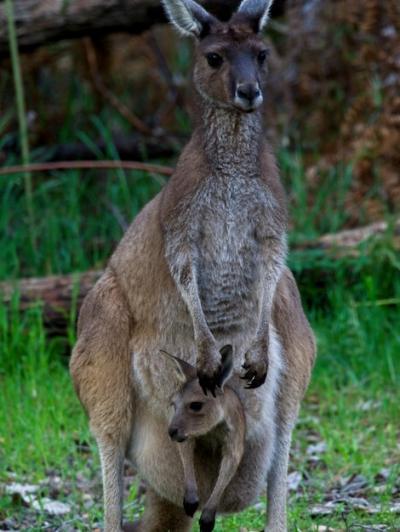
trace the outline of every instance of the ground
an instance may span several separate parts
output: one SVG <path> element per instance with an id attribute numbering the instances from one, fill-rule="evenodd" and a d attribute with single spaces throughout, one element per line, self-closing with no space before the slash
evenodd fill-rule
<path id="1" fill-rule="evenodd" d="M 317 336 L 318 358 L 311 385 L 304 401 L 294 436 L 290 464 L 289 527 L 290 531 L 335 530 L 400 530 L 400 479 L 399 370 L 400 336 L 398 324 L 400 296 L 399 255 L 393 248 L 390 234 L 385 239 L 362 248 L 356 256 L 347 259 L 306 252 L 291 252 L 288 259 L 298 279 L 306 310 Z M 19 312 L 17 295 L 11 306 L 0 305 L 0 530 L 84 530 L 102 528 L 102 510 L 99 460 L 86 418 L 73 391 L 67 368 L 69 352 L 75 338 L 74 311 L 71 316 L 67 338 L 48 337 L 42 325 L 40 305 L 24 313 Z M 128 219 L 159 189 L 160 183 L 141 173 L 121 173 L 99 181 L 95 175 L 84 177 L 75 171 L 38 181 L 35 188 L 36 248 L 31 246 L 23 212 L 22 176 L 2 177 L 0 231 L 4 236 L 0 249 L 2 278 L 82 270 L 101 266 L 122 233 L 121 220 Z M 301 160 L 285 152 L 279 157 L 285 183 L 291 194 L 292 244 L 330 230 L 339 230 L 345 219 L 340 202 L 340 186 L 347 186 L 339 168 L 315 198 L 314 206 L 309 208 Z M 255 506 L 238 515 L 218 518 L 216 531 L 260 531 L 265 520 L 265 500 L 261 499 Z M 142 510 L 142 500 L 138 495 L 138 479 L 128 464 L 125 516 L 133 520 Z"/>

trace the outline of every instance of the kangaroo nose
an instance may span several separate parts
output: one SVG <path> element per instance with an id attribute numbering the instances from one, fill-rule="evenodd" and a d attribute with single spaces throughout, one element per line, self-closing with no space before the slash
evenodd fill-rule
<path id="1" fill-rule="evenodd" d="M 260 90 L 259 90 L 257 85 L 249 84 L 246 84 L 238 86 L 237 91 L 237 95 L 242 99 L 247 100 L 251 102 L 259 96 L 260 96 Z"/>
<path id="2" fill-rule="evenodd" d="M 240 83 L 236 89 L 235 102 L 241 109 L 246 110 L 254 109 L 259 106 L 262 102 L 262 97 L 260 89 L 258 83 Z"/>

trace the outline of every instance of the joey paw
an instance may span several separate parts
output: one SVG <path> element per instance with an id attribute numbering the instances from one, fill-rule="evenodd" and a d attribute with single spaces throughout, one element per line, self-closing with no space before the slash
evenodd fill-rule
<path id="1" fill-rule="evenodd" d="M 199 501 L 197 495 L 195 494 L 185 494 L 183 502 L 183 505 L 185 512 L 189 517 L 193 517 L 199 505 Z"/>
<path id="2" fill-rule="evenodd" d="M 215 524 L 215 520 L 216 512 L 213 510 L 204 509 L 199 520 L 200 532 L 212 532 L 214 528 Z"/>

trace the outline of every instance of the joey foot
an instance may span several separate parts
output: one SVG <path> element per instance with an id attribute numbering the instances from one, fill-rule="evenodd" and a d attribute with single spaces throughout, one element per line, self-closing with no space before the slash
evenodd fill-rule
<path id="1" fill-rule="evenodd" d="M 247 381 L 246 389 L 253 389 L 258 387 L 265 383 L 268 370 L 268 346 L 264 343 L 261 342 L 254 345 L 245 355 L 245 362 L 242 366 L 245 371 L 244 375 L 240 378 Z"/>
<path id="2" fill-rule="evenodd" d="M 212 532 L 214 528 L 215 524 L 216 511 L 213 509 L 211 509 L 206 508 L 202 511 L 201 516 L 199 521 L 200 531 L 201 532 Z"/>
<path id="3" fill-rule="evenodd" d="M 184 496 L 183 505 L 185 512 L 189 517 L 193 517 L 199 505 L 199 500 L 196 492 L 193 492 L 187 491 Z"/>
<path id="4" fill-rule="evenodd" d="M 199 381 L 199 383 L 206 396 L 209 390 L 213 396 L 216 397 L 215 391 L 216 387 L 220 387 L 222 380 L 222 371 L 221 356 L 216 347 L 214 342 L 209 341 L 203 342 L 199 345 L 197 363 L 197 374 Z"/>

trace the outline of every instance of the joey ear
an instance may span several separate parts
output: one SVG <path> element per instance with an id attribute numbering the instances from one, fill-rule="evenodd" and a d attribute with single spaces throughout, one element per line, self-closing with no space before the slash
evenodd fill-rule
<path id="1" fill-rule="evenodd" d="M 163 350 L 159 351 L 166 355 L 174 362 L 176 370 L 180 379 L 184 382 L 191 381 L 197 377 L 197 373 L 196 368 L 189 363 Z"/>
<path id="2" fill-rule="evenodd" d="M 261 31 L 265 26 L 269 18 L 269 13 L 273 0 L 242 0 L 237 11 L 237 13 L 244 15 L 249 22 L 256 33 Z"/>
<path id="3" fill-rule="evenodd" d="M 181 34 L 187 36 L 193 36 L 200 38 L 209 32 L 209 27 L 218 21 L 211 14 L 194 0 L 162 0 L 163 6 L 170 21 Z"/>
<path id="4" fill-rule="evenodd" d="M 233 349 L 231 345 L 225 345 L 220 351 L 222 362 L 222 367 L 218 385 L 223 390 L 224 385 L 230 377 L 232 373 L 233 367 Z"/>

